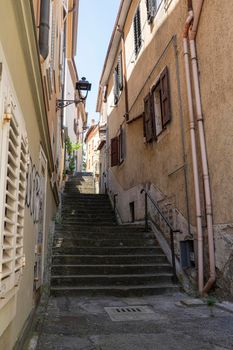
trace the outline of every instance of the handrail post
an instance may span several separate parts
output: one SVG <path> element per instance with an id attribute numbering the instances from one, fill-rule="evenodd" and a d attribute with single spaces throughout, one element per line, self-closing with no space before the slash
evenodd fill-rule
<path id="1" fill-rule="evenodd" d="M 172 260 L 173 276 L 173 282 L 177 282 L 176 266 L 175 257 L 174 239 L 174 233 L 172 229 L 170 229 L 170 236 L 171 248 Z"/>
<path id="2" fill-rule="evenodd" d="M 149 231 L 148 222 L 148 196 L 146 190 L 145 193 L 145 232 L 148 232 Z"/>

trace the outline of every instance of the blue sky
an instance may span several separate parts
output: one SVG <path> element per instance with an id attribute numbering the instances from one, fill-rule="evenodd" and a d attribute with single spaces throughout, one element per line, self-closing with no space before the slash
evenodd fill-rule
<path id="1" fill-rule="evenodd" d="M 79 9 L 78 40 L 76 61 L 79 77 L 85 76 L 88 81 L 92 83 L 92 90 L 88 95 L 87 102 L 88 122 L 89 124 L 93 116 L 97 122 L 99 115 L 95 112 L 96 106 L 96 102 L 98 90 L 98 86 L 109 42 L 115 22 L 120 2 L 120 0 L 80 0 Z"/>

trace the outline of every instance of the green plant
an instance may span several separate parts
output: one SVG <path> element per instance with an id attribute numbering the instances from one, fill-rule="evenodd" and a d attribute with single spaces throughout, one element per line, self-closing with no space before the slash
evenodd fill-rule
<path id="1" fill-rule="evenodd" d="M 82 144 L 78 143 L 71 142 L 70 138 L 68 137 L 65 142 L 66 150 L 68 158 L 69 167 L 69 171 L 72 172 L 75 170 L 75 160 L 74 151 L 78 150 L 81 146 L 81 145 Z"/>
<path id="2" fill-rule="evenodd" d="M 209 308 L 210 312 L 210 316 L 213 317 L 214 317 L 213 309 L 216 303 L 216 299 L 210 296 L 207 298 L 207 305 Z"/>

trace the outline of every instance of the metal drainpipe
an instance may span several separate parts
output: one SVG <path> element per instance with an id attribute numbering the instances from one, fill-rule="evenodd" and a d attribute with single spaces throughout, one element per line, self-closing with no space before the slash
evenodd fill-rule
<path id="1" fill-rule="evenodd" d="M 44 60 L 47 58 L 49 51 L 49 42 L 50 18 L 50 0 L 43 0 L 42 2 L 41 0 L 40 12 L 40 16 L 39 35 L 39 47 L 40 53 Z"/>
<path id="2" fill-rule="evenodd" d="M 202 224 L 201 209 L 200 190 L 198 169 L 197 152 L 195 133 L 194 115 L 192 95 L 190 70 L 189 61 L 188 36 L 188 32 L 191 24 L 193 20 L 193 11 L 189 11 L 189 15 L 185 23 L 183 35 L 183 44 L 184 58 L 186 78 L 186 82 L 188 101 L 189 112 L 190 130 L 192 156 L 192 158 L 194 185 L 195 200 L 196 212 L 197 237 L 198 245 L 198 287 L 200 294 L 202 293 L 204 284 L 203 259 L 203 239 Z"/>
<path id="3" fill-rule="evenodd" d="M 209 278 L 205 286 L 204 285 L 203 293 L 207 293 L 211 288 L 216 280 L 215 261 L 214 243 L 213 224 L 212 204 L 211 195 L 208 165 L 206 143 L 204 129 L 203 115 L 201 101 L 200 85 L 198 68 L 196 46 L 195 40 L 197 32 L 198 25 L 203 4 L 205 0 L 199 0 L 197 7 L 196 13 L 196 17 L 194 20 L 192 28 L 190 28 L 189 35 L 190 50 L 191 56 L 192 68 L 193 80 L 195 96 L 196 109 L 198 126 L 200 147 L 201 151 L 201 156 L 203 176 L 206 211 L 207 223 L 208 242 L 209 256 Z"/>

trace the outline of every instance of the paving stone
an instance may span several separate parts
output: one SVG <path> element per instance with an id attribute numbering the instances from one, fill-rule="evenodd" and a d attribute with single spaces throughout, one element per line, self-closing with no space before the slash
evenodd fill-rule
<path id="1" fill-rule="evenodd" d="M 203 306 L 205 304 L 203 300 L 199 299 L 195 299 L 194 298 L 190 299 L 186 299 L 179 301 L 186 306 L 190 307 Z"/>
<path id="2" fill-rule="evenodd" d="M 228 302 L 224 301 L 226 302 L 216 303 L 216 306 L 222 309 L 231 313 L 233 313 L 233 303 Z"/>

